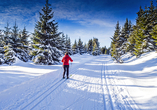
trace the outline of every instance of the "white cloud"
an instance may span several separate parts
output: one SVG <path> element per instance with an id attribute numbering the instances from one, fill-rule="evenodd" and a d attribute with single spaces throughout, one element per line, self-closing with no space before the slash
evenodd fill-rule
<path id="1" fill-rule="evenodd" d="M 90 16 L 90 14 L 86 13 L 81 12 L 83 13 L 71 12 L 73 11 L 69 12 L 65 10 L 55 10 L 54 17 L 55 15 L 55 18 L 59 19 L 63 19 L 72 20 L 77 22 L 80 23 L 80 24 L 85 26 L 90 25 L 95 25 L 109 27 L 115 27 L 115 24 L 109 20 L 108 19 L 104 19 L 100 17 L 99 18 Z M 96 15 L 94 16 L 98 16 L 100 15 Z"/>
<path id="2" fill-rule="evenodd" d="M 2 13 L 0 13 L 0 17 L 1 15 L 2 17 L 0 20 L 0 27 L 3 28 L 4 28 L 4 25 L 5 27 L 8 21 L 10 25 L 11 28 L 14 24 L 16 19 L 17 25 L 20 27 L 18 28 L 23 28 L 24 26 L 28 27 L 26 26 L 30 25 L 34 26 L 35 22 L 39 19 L 39 11 L 40 11 L 42 7 L 38 5 L 33 7 L 25 7 L 18 5 L 20 6 L 11 6 L 7 8 L 4 8 L 4 12 Z"/>
<path id="3" fill-rule="evenodd" d="M 83 2 L 76 1 L 70 0 L 64 1 L 60 0 L 62 1 L 52 4 L 54 7 L 54 13 L 55 11 L 54 15 L 56 19 L 61 19 L 72 20 L 77 22 L 80 23 L 80 24 L 85 26 L 90 25 L 95 25 L 109 27 L 113 27 L 115 26 L 115 22 L 111 21 L 112 20 L 108 17 L 109 15 L 104 11 L 95 11 L 95 10 L 88 7 L 88 5 L 84 5 Z"/>

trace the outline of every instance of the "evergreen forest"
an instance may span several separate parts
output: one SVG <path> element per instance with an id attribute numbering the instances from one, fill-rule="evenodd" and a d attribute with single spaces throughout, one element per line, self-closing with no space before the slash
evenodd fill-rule
<path id="1" fill-rule="evenodd" d="M 120 27 L 119 22 L 118 20 L 116 24 L 114 34 L 112 38 L 110 53 L 113 59 L 119 63 L 123 63 L 122 56 L 126 54 L 127 53 L 131 54 L 133 56 L 139 57 L 144 53 L 146 53 L 152 51 L 156 51 L 157 47 L 157 4 L 155 7 L 154 5 L 152 1 L 151 0 L 150 6 L 146 6 L 143 10 L 142 6 L 137 13 L 136 23 L 134 26 L 131 22 L 131 21 L 126 18 L 126 20 L 124 24 L 124 26 Z"/>
<path id="2" fill-rule="evenodd" d="M 105 54 L 109 54 L 109 50 L 105 47 L 100 48 L 100 44 L 98 40 L 98 38 L 93 37 L 93 39 L 90 39 L 87 44 L 82 41 L 80 37 L 77 42 L 77 39 L 72 45 L 70 37 L 62 32 L 58 32 L 58 22 L 55 21 L 54 17 L 54 13 L 52 9 L 50 3 L 49 5 L 48 0 L 46 0 L 45 7 L 44 5 L 42 9 L 39 13 L 39 19 L 36 23 L 35 25 L 33 34 L 27 31 L 26 27 L 25 26 L 22 30 L 18 28 L 17 22 L 16 20 L 13 26 L 14 27 L 10 27 L 9 23 L 6 23 L 6 25 L 4 29 L 0 29 L 0 64 L 6 64 L 11 65 L 16 62 L 17 58 L 24 62 L 32 61 L 36 64 L 41 65 L 51 65 L 56 64 L 60 62 L 60 57 L 62 57 L 63 56 L 65 52 L 69 52 L 70 55 L 79 54 L 81 55 L 87 53 L 94 56 L 99 55 L 102 53 Z"/>

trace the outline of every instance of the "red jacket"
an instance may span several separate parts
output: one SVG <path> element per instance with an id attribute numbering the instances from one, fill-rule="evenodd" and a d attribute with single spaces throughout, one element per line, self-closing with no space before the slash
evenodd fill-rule
<path id="1" fill-rule="evenodd" d="M 65 55 L 62 59 L 63 65 L 69 65 L 69 59 L 72 63 L 73 61 L 70 56 L 69 58 L 69 55 Z"/>

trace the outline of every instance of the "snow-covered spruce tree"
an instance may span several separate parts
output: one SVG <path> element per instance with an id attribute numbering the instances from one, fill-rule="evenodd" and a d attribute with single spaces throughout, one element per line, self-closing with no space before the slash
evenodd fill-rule
<path id="1" fill-rule="evenodd" d="M 105 54 L 106 50 L 107 50 L 106 46 L 105 46 L 101 48 L 101 53 L 104 54 Z"/>
<path id="2" fill-rule="evenodd" d="M 4 37 L 2 34 L 2 31 L 0 29 L 0 47 L 4 46 L 3 45 L 3 43 L 4 39 L 3 41 Z"/>
<path id="3" fill-rule="evenodd" d="M 135 34 L 135 40 L 134 51 L 135 49 L 134 53 L 138 58 L 142 53 L 146 53 L 144 52 L 144 48 L 146 48 L 147 44 L 145 43 L 147 43 L 145 39 L 146 36 L 144 34 L 142 29 L 137 28 L 137 29 L 133 31 L 137 32 Z"/>
<path id="4" fill-rule="evenodd" d="M 91 38 L 88 42 L 87 47 L 88 54 L 92 54 L 93 48 L 93 40 Z"/>
<path id="5" fill-rule="evenodd" d="M 9 40 L 10 42 L 11 32 L 11 28 L 9 27 L 9 23 L 7 21 L 7 26 L 3 28 L 5 28 L 4 33 L 4 41 L 5 45 L 8 45 Z"/>
<path id="6" fill-rule="evenodd" d="M 112 58 L 114 58 L 112 59 L 118 61 L 116 62 L 121 62 L 120 55 L 121 57 L 121 53 L 118 52 L 120 52 L 120 48 L 119 37 L 121 32 L 120 29 L 119 22 L 117 22 L 115 29 L 114 36 L 110 39 L 112 39 L 111 46 L 111 50 L 110 48 Z"/>
<path id="7" fill-rule="evenodd" d="M 119 35 L 119 40 L 118 40 L 120 48 L 119 53 L 122 55 L 126 53 L 127 51 L 127 49 L 128 39 L 132 31 L 133 31 L 131 21 L 127 21 L 129 20 L 127 18 L 123 28 L 122 29 L 120 36 Z"/>
<path id="8" fill-rule="evenodd" d="M 4 42 L 4 33 L 3 35 L 2 30 L 0 30 L 0 47 L 3 47 L 5 45 Z M 0 53 L 1 53 L 1 52 L 0 51 Z"/>
<path id="9" fill-rule="evenodd" d="M 16 48 L 20 45 L 18 45 L 19 41 L 18 36 L 18 32 L 19 30 L 17 24 L 16 26 L 16 21 L 15 24 L 13 27 L 12 32 L 11 30 L 10 32 L 11 28 L 9 28 L 9 24 L 7 22 L 7 27 L 4 28 L 7 30 L 4 30 L 4 37 L 5 35 L 4 39 L 5 37 L 4 42 L 5 40 L 4 53 L 5 51 L 4 58 L 5 62 L 3 62 L 9 65 L 13 64 L 14 62 L 15 64 L 17 53 L 15 53 L 19 51 L 17 51 L 18 49 Z"/>
<path id="10" fill-rule="evenodd" d="M 109 55 L 110 53 L 110 48 L 111 47 L 107 48 L 106 47 L 105 54 Z"/>
<path id="11" fill-rule="evenodd" d="M 116 44 L 113 46 L 117 46 L 114 48 L 117 48 L 116 51 L 117 51 L 117 55 L 118 55 L 120 61 L 120 57 L 126 53 L 127 52 L 128 52 L 127 48 L 128 50 L 127 45 L 128 47 L 127 43 L 128 45 L 128 39 L 130 35 L 130 34 L 132 31 L 132 25 L 130 20 L 129 22 L 127 18 L 126 21 L 121 31 L 120 30 L 120 34 L 117 36 L 116 40 Z M 118 30 L 119 27 L 116 27 L 118 32 L 119 28 Z M 118 23 L 117 23 L 118 25 L 120 24 Z"/>
<path id="12" fill-rule="evenodd" d="M 4 56 L 5 62 L 6 63 L 10 65 L 15 62 L 16 57 L 23 61 L 27 61 L 25 58 L 25 53 L 22 49 L 22 47 L 21 49 L 22 43 L 20 41 L 19 34 L 19 30 L 17 25 L 15 21 L 15 25 L 14 25 L 10 35 L 11 36 L 7 37 L 6 37 L 8 41 L 7 41 L 5 46 L 4 47 L 5 51 L 3 52 L 5 52 Z M 8 35 L 9 30 L 8 32 L 6 27 L 6 36 L 8 36 L 9 34 Z M 7 26 L 8 28 L 8 25 Z"/>
<path id="13" fill-rule="evenodd" d="M 57 44 L 60 44 L 58 40 L 60 40 L 60 38 L 59 38 L 61 33 L 59 32 L 58 31 L 58 24 L 53 20 L 54 14 L 54 12 L 52 12 L 52 8 L 48 7 L 51 6 L 48 2 L 48 0 L 46 0 L 46 4 L 45 5 L 42 9 L 42 13 L 39 12 L 40 15 L 39 20 L 36 24 L 34 32 L 32 39 L 33 43 L 33 48 L 34 48 L 31 53 L 34 57 L 33 58 L 34 63 L 42 65 L 49 65 L 58 63 L 60 61 L 59 58 L 61 55 L 62 54 L 60 50 L 59 49 L 60 46 Z"/>
<path id="14" fill-rule="evenodd" d="M 93 48 L 93 50 L 92 55 L 97 56 L 98 55 L 98 51 L 97 53 L 98 49 L 97 45 L 94 41 L 93 45 L 94 43 Z"/>
<path id="15" fill-rule="evenodd" d="M 25 43 L 24 42 L 28 43 L 27 42 L 27 41 L 23 39 L 27 36 L 24 35 L 24 32 L 22 36 L 20 36 L 19 28 L 18 27 L 15 21 L 15 25 L 13 27 L 10 39 L 10 41 L 9 42 L 11 46 L 12 44 L 13 48 L 13 49 L 16 54 L 15 56 L 21 60 L 25 62 L 27 62 L 29 59 L 29 57 L 27 53 L 24 49 L 25 48 L 24 45 Z"/>
<path id="16" fill-rule="evenodd" d="M 88 47 L 87 49 L 87 44 L 85 43 L 83 47 L 84 51 L 84 53 L 87 53 Z"/>
<path id="17" fill-rule="evenodd" d="M 156 20 L 157 14 L 157 9 L 154 5 L 153 7 L 153 3 L 151 0 L 151 6 L 149 7 L 145 7 L 145 10 L 143 10 L 140 6 L 140 9 L 138 13 L 137 14 L 138 16 L 136 20 L 136 25 L 133 27 L 135 28 L 133 33 L 134 33 L 135 44 L 134 47 L 134 54 L 138 57 L 143 53 L 144 53 L 155 50 L 156 48 L 157 50 L 157 46 L 155 44 L 155 39 L 152 35 L 153 29 L 157 23 L 157 18 Z"/>
<path id="18" fill-rule="evenodd" d="M 61 43 L 60 41 L 61 49 L 60 49 L 63 53 L 64 55 L 66 51 L 66 44 L 65 37 L 64 33 L 62 33 L 61 38 Z"/>
<path id="19" fill-rule="evenodd" d="M 100 48 L 99 45 L 100 45 L 97 38 L 93 38 L 93 44 L 92 42 L 93 46 L 93 50 L 92 55 L 96 56 L 101 54 Z"/>
<path id="20" fill-rule="evenodd" d="M 0 30 L 0 65 L 4 63 L 4 47 L 3 49 L 4 45 L 4 35 L 2 34 L 2 30 Z"/>
<path id="21" fill-rule="evenodd" d="M 28 32 L 25 27 L 24 28 L 19 34 L 20 43 L 22 44 L 20 48 L 22 49 L 21 57 L 22 55 L 21 59 L 26 62 L 30 59 L 29 56 L 29 48 L 28 43 L 29 45 L 28 39 L 29 37 Z"/>
<path id="22" fill-rule="evenodd" d="M 109 52 L 107 48 L 105 51 L 105 55 L 106 53 L 108 56 Z"/>
<path id="23" fill-rule="evenodd" d="M 68 52 L 71 56 L 73 53 L 71 46 L 71 42 L 70 37 L 69 38 L 67 34 L 65 40 L 65 46 L 66 52 Z"/>
<path id="24" fill-rule="evenodd" d="M 4 56 L 5 62 L 3 62 L 7 64 L 10 65 L 16 62 L 16 52 L 14 51 L 15 49 L 13 45 L 9 43 L 7 44 L 9 45 L 4 46 L 5 52 L 4 50 L 5 54 L 4 53 L 5 58 Z"/>
<path id="25" fill-rule="evenodd" d="M 152 32 L 150 33 L 155 40 L 154 41 L 156 44 L 157 46 L 157 23 L 153 28 Z M 157 50 L 156 49 L 156 51 L 157 51 Z"/>
<path id="26" fill-rule="evenodd" d="M 9 23 L 7 23 L 7 27 L 6 25 L 5 30 L 2 31 L 1 29 L 0 34 L 0 61 L 1 59 L 0 63 L 2 64 L 6 61 L 4 61 L 4 56 L 5 52 L 3 51 L 5 51 L 4 47 L 7 45 L 8 45 L 9 40 L 11 33 L 11 28 L 9 28 Z"/>
<path id="27" fill-rule="evenodd" d="M 79 38 L 78 43 L 78 52 L 81 56 L 84 52 L 83 49 L 83 41 L 82 43 L 81 38 Z"/>
<path id="28" fill-rule="evenodd" d="M 127 40 L 127 47 L 126 45 L 127 49 L 126 47 L 126 52 L 130 52 L 132 56 L 133 54 L 134 56 L 135 48 L 135 44 L 136 40 L 135 40 L 137 33 L 137 29 L 136 31 L 137 27 L 135 26 L 133 26 L 133 30 L 130 35 L 128 39 Z"/>
<path id="29" fill-rule="evenodd" d="M 77 54 L 78 52 L 78 45 L 76 39 L 72 47 L 73 53 L 73 54 Z"/>
<path id="30" fill-rule="evenodd" d="M 151 5 L 149 7 L 145 8 L 145 13 L 144 17 L 145 15 L 143 25 L 141 26 L 144 31 L 145 37 L 146 35 L 146 40 L 144 42 L 146 43 L 147 47 L 146 46 L 146 51 L 155 51 L 153 50 L 157 49 L 157 46 L 155 44 L 157 43 L 153 42 L 156 40 L 152 37 L 151 33 L 153 29 L 157 23 L 157 7 L 153 5 L 153 1 L 151 1 Z"/>
<path id="31" fill-rule="evenodd" d="M 25 27 L 24 28 L 19 34 L 20 41 L 23 45 L 24 46 L 28 47 L 27 46 L 29 42 L 28 39 L 29 37 L 28 32 Z M 24 47 L 23 46 L 23 48 L 24 48 Z"/>

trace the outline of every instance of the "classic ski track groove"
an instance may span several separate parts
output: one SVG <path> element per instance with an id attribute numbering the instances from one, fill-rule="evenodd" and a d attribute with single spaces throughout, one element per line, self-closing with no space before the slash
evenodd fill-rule
<path id="1" fill-rule="evenodd" d="M 8 110 L 8 109 L 17 109 L 17 108 L 20 108 L 21 106 L 24 105 L 25 103 L 22 103 L 22 101 L 24 100 L 24 98 L 13 104 L 13 105 L 9 105 L 7 108 L 5 108 L 5 110 Z M 60 74 L 56 76 L 56 79 L 53 82 L 48 83 L 47 85 L 45 85 L 41 88 L 40 89 L 46 88 L 49 87 L 50 85 L 52 85 L 51 87 L 53 87 L 54 86 L 54 82 L 56 84 L 55 82 L 60 82 L 58 81 L 58 78 Z M 31 97 L 31 99 L 28 100 L 32 100 L 35 97 L 41 96 L 39 95 L 40 93 L 43 94 L 43 91 L 40 91 L 36 93 L 33 97 Z M 29 94 L 26 95 L 25 97 L 28 97 Z M 51 88 L 48 88 L 46 91 Z M 44 92 L 46 92 L 44 91 Z M 52 84 L 53 84 L 53 85 Z M 42 93 L 41 92 L 42 92 Z M 22 104 L 21 103 L 22 103 Z"/>
<path id="2" fill-rule="evenodd" d="M 30 110 L 34 109 L 38 104 L 39 104 L 46 98 L 53 92 L 66 81 L 66 79 L 64 80 L 60 83 L 58 83 L 56 87 L 48 93 L 46 94 L 47 91 L 46 90 L 44 94 L 43 92 L 43 94 L 38 97 L 41 97 L 42 95 L 46 95 L 32 107 L 31 108 Z M 35 100 L 37 100 L 36 98 Z M 50 87 L 50 89 L 51 89 L 51 88 Z"/>
<path id="3" fill-rule="evenodd" d="M 33 102 L 35 102 L 36 100 L 39 99 L 40 97 L 44 96 L 44 98 L 42 98 L 40 101 L 35 104 L 35 106 L 32 107 L 31 109 L 33 109 L 34 107 L 37 106 L 39 103 L 42 102 L 47 96 L 50 95 L 54 90 L 56 90 L 61 84 L 64 83 L 66 80 L 64 80 L 62 81 L 62 79 L 56 82 L 54 85 L 51 86 L 50 88 L 45 91 L 37 97 L 34 100 L 27 104 L 25 107 L 21 108 L 24 109 L 27 108 L 28 106 L 31 105 Z M 54 89 L 51 88 L 55 87 Z M 51 90 L 51 92 L 49 92 Z M 47 93 L 48 91 L 49 93 Z M 44 96 L 46 94 L 46 96 Z M 57 86 L 56 85 L 57 85 Z M 56 86 L 56 87 L 55 87 Z M 52 89 L 52 90 L 51 90 Z"/>
<path id="4" fill-rule="evenodd" d="M 104 87 L 103 80 L 103 70 L 104 64 L 102 62 L 101 75 L 101 84 L 103 95 L 103 100 L 104 106 L 104 110 L 107 110 L 106 105 L 105 96 L 104 92 L 104 88 L 103 85 Z"/>
<path id="5" fill-rule="evenodd" d="M 135 105 L 135 110 L 140 110 L 140 109 L 133 98 L 129 95 L 131 94 L 129 93 L 127 88 L 125 86 L 125 90 L 127 93 L 127 97 L 128 95 L 131 99 L 131 104 L 132 102 L 134 107 Z M 122 82 L 125 84 L 126 84 L 124 81 Z"/>
<path id="6" fill-rule="evenodd" d="M 79 103 L 83 103 L 87 100 L 91 98 L 89 96 L 88 98 L 88 93 L 85 94 L 87 95 L 82 96 L 74 101 L 74 102 L 69 105 L 62 110 L 64 110 L 68 109 L 69 110 L 70 108 L 71 107 L 75 104 Z M 101 70 L 101 73 L 103 69 L 103 64 Z M 82 107 L 81 110 L 84 110 Z M 102 73 L 100 74 L 102 75 Z M 105 108 L 104 110 L 106 110 Z M 83 67 L 84 67 L 84 66 L 83 65 Z M 77 71 L 76 70 L 76 72 L 77 72 Z M 103 95 L 104 95 L 104 94 L 103 93 Z M 86 96 L 87 96 L 87 97 L 86 98 Z M 81 105 L 80 104 L 80 106 L 81 106 Z"/>
<path id="7" fill-rule="evenodd" d="M 53 92 L 67 80 L 65 79 L 63 79 L 63 82 L 62 82 L 55 88 L 43 98 L 41 100 L 36 103 L 36 105 L 31 108 L 31 110 L 37 106 L 39 104 L 47 97 Z M 72 69 L 71 72 L 71 73 L 75 75 L 72 76 L 76 75 L 74 73 L 78 72 L 76 71 L 78 70 Z M 29 104 L 29 105 L 33 102 L 39 98 L 37 98 L 33 101 Z M 46 93 L 43 93 L 43 94 L 38 97 L 40 97 Z M 55 84 L 53 86 L 57 84 L 55 82 Z M 77 103 L 79 101 L 74 102 Z M 57 83 L 58 85 L 59 80 Z M 51 86 L 50 89 L 52 88 Z M 47 92 L 46 90 L 45 92 Z M 70 75 L 70 74 L 69 73 L 69 75 Z M 62 79 L 61 78 L 61 80 L 62 80 Z M 72 103 L 72 105 L 73 105 L 73 104 Z M 23 107 L 23 109 L 24 109 L 24 108 Z"/>
<path id="8" fill-rule="evenodd" d="M 133 110 L 133 109 L 130 104 L 129 101 L 125 99 L 125 97 L 122 94 L 120 94 L 120 91 L 116 83 L 115 83 L 115 79 L 112 80 L 113 82 L 111 82 L 111 80 L 109 80 L 110 84 L 114 85 L 114 87 L 113 86 L 111 86 L 111 89 L 114 91 L 113 93 L 114 93 L 113 95 L 114 95 L 115 98 L 116 98 L 116 100 L 123 99 L 119 101 L 123 101 L 123 103 L 125 103 L 122 107 L 121 106 L 118 106 L 119 109 L 124 109 L 127 110 L 128 109 L 128 110 Z M 125 105 L 128 105 L 128 106 Z M 124 108 L 121 108 L 124 107 Z M 128 107 L 128 106 L 130 106 Z M 113 73 L 112 73 L 113 74 Z M 114 84 L 113 84 L 114 83 Z"/>
<path id="9" fill-rule="evenodd" d="M 113 101 L 112 101 L 110 89 L 109 89 L 106 75 L 107 71 L 106 70 L 106 61 L 103 65 L 104 69 L 102 70 L 104 70 L 104 74 L 102 75 L 104 75 L 105 85 L 104 85 L 106 88 L 107 95 L 109 99 L 108 100 L 110 105 L 110 109 L 113 110 L 114 110 Z M 107 100 L 104 101 L 107 102 Z M 107 110 L 107 108 L 105 109 Z"/>
<path id="10" fill-rule="evenodd" d="M 111 88 L 114 92 L 113 93 L 114 98 L 116 98 L 116 100 L 121 99 L 120 101 L 124 101 L 122 102 L 126 103 L 121 106 L 123 107 L 119 106 L 119 104 L 117 104 L 118 106 L 117 107 L 121 110 L 123 109 L 128 110 L 136 110 L 140 108 L 138 107 L 133 99 L 128 92 L 126 86 L 123 91 L 125 91 L 127 95 L 125 95 L 131 99 L 131 100 L 126 99 L 124 95 L 124 94 L 119 93 L 121 92 L 121 91 L 117 84 L 116 83 L 115 78 L 112 79 L 112 82 L 111 80 L 108 76 L 108 80 L 107 81 L 113 86 L 110 86 L 110 90 Z M 107 70 L 107 66 L 105 66 L 106 71 Z M 133 105 L 135 108 L 132 108 Z M 114 74 L 113 71 L 112 74 Z M 129 104 L 132 103 L 134 104 Z"/>
<path id="11" fill-rule="evenodd" d="M 119 94 L 121 91 L 117 84 L 116 85 L 115 77 L 112 81 L 114 82 L 112 84 L 114 85 L 114 89 L 112 85 L 112 90 L 113 88 L 115 92 L 113 93 L 115 93 L 114 96 L 118 95 L 122 100 L 120 101 L 122 101 L 126 104 L 123 104 L 126 106 L 124 106 L 126 110 L 135 110 L 139 109 L 135 102 L 128 92 L 127 88 L 125 86 L 123 91 L 125 91 L 127 95 L 127 98 L 128 96 L 131 100 L 129 102 L 129 100 L 125 98 L 124 94 Z M 123 85 L 125 83 L 123 80 Z M 133 106 L 136 108 L 132 108 L 132 106 Z M 111 83 L 111 80 L 108 81 Z M 133 105 L 129 104 L 132 103 L 133 103 Z M 120 108 L 118 109 L 122 109 L 124 108 Z M 114 74 L 113 71 L 112 74 Z M 121 79 L 120 81 L 122 82 Z M 116 89 L 116 90 L 115 91 L 115 89 Z M 118 99 L 118 98 L 117 97 L 117 99 Z M 128 105 L 128 106 L 127 107 L 127 105 Z"/>
<path id="12" fill-rule="evenodd" d="M 33 99 L 34 100 L 29 103 L 24 107 L 22 109 L 25 109 L 34 102 L 38 99 L 44 95 L 45 95 L 44 98 L 43 98 L 35 104 L 35 106 L 31 107 L 31 110 L 36 107 L 39 104 L 47 97 L 59 87 L 66 81 L 66 79 L 61 79 L 58 81 L 52 83 L 53 85 L 49 88 L 46 91 L 42 92 L 42 94 L 39 95 L 35 99 Z M 74 73 L 76 73 L 78 71 L 74 69 L 71 70 L 71 74 L 74 74 L 73 76 L 76 75 Z M 46 85 L 47 87 L 52 84 Z M 60 76 L 62 77 L 62 72 Z M 61 84 L 60 81 L 62 81 Z M 54 86 L 56 86 L 55 89 Z M 53 90 L 52 88 L 54 88 Z M 51 90 L 51 92 L 49 92 Z M 47 93 L 48 91 L 49 93 Z M 21 105 L 20 108 L 21 108 Z M 54 83 L 56 83 L 54 84 Z M 69 75 L 70 75 L 70 74 Z M 63 81 L 62 80 L 63 80 Z M 57 85 L 57 86 L 56 85 Z M 52 89 L 52 90 L 51 89 Z M 47 93 L 47 94 L 46 93 Z"/>
<path id="13" fill-rule="evenodd" d="M 125 110 L 126 110 L 126 106 L 122 105 L 122 107 L 119 104 L 116 104 L 117 102 L 119 102 L 119 99 L 122 99 L 122 100 L 120 100 L 120 101 L 123 101 L 123 103 L 127 104 L 126 103 L 122 96 L 120 96 L 119 92 L 120 93 L 118 88 L 115 82 L 115 79 L 112 79 L 109 76 L 106 76 L 106 78 L 107 80 L 106 81 L 108 82 L 108 84 L 110 84 L 111 85 L 109 89 L 115 92 L 112 92 L 113 94 L 112 94 L 113 99 L 112 100 L 116 100 L 116 101 L 114 105 L 115 105 L 115 108 L 117 105 L 118 109 L 122 110 L 121 109 L 124 109 L 125 106 Z M 105 66 L 105 70 L 107 70 L 107 67 Z M 112 73 L 113 74 L 113 73 Z M 111 80 L 112 80 L 112 81 Z M 123 107 L 123 108 L 122 108 Z"/>
<path id="14" fill-rule="evenodd" d="M 32 103 L 42 96 L 53 88 L 54 88 L 52 91 L 51 94 L 54 90 L 55 89 L 59 88 L 58 87 L 66 81 L 66 79 L 64 79 L 63 78 L 63 82 L 60 83 L 60 85 L 59 83 L 61 80 L 62 82 L 62 79 L 58 79 L 58 77 L 62 77 L 62 73 L 61 73 L 57 76 L 56 77 L 56 78 L 53 82 L 46 85 L 41 88 L 50 87 L 44 91 L 37 92 L 35 96 L 33 96 L 30 100 L 29 98 L 29 103 L 26 104 L 26 103 L 19 104 L 23 101 L 23 99 L 19 100 L 16 104 L 11 105 L 6 108 L 5 109 L 5 110 L 12 109 L 22 109 L 20 108 L 24 109 L 28 107 L 30 105 L 32 104 L 30 103 Z M 77 71 L 73 69 L 71 71 L 72 75 L 73 74 Z M 59 85 L 59 86 L 56 87 L 56 88 L 53 87 L 57 85 L 57 84 L 59 84 Z M 29 94 L 26 96 L 25 96 L 26 98 Z M 31 102 L 30 101 L 31 99 Z M 25 107 L 22 107 L 23 106 Z"/>
<path id="15" fill-rule="evenodd" d="M 80 103 L 81 100 L 81 104 L 82 103 L 89 99 L 89 98 L 90 97 L 86 98 L 87 94 L 86 92 L 86 95 L 82 97 L 80 97 L 77 99 L 72 103 L 63 109 L 64 110 L 69 109 L 69 107 L 71 107 L 75 104 Z M 84 67 L 84 65 L 81 66 Z M 76 70 L 75 72 L 77 72 Z M 81 108 L 81 110 L 82 110 L 82 109 Z"/>
<path id="16" fill-rule="evenodd" d="M 26 105 L 26 106 L 23 108 L 22 109 L 24 109 L 26 108 L 30 105 L 35 101 L 44 95 L 46 95 L 40 101 L 36 102 L 36 104 L 33 107 L 32 106 L 30 110 L 31 110 L 36 107 L 37 105 L 40 104 L 45 98 L 48 97 L 52 92 L 54 92 L 57 88 L 60 87 L 64 82 L 66 82 L 67 79 L 61 79 L 55 83 L 55 84 L 53 83 L 53 85 L 49 89 L 43 92 L 41 95 L 38 96 L 37 98 L 35 98 L 33 101 L 30 102 L 29 104 Z M 73 73 L 74 72 L 75 74 L 76 70 L 73 70 L 71 73 Z M 56 86 L 54 89 L 52 89 L 54 86 Z M 46 92 L 50 91 L 49 93 Z M 62 76 L 62 75 L 61 75 Z M 56 85 L 57 85 L 57 86 Z M 52 90 L 51 89 L 52 89 Z M 50 90 L 51 90 L 51 91 Z M 47 94 L 46 93 L 47 93 Z"/>

